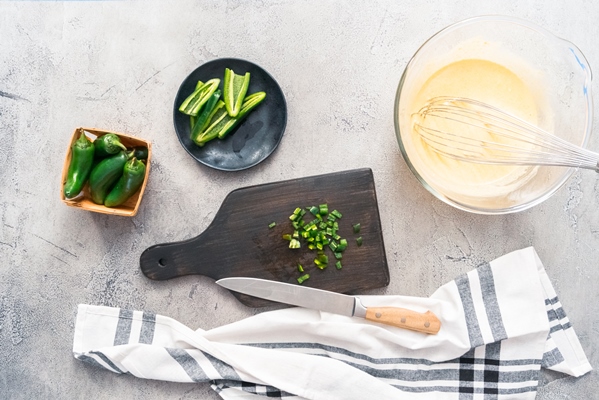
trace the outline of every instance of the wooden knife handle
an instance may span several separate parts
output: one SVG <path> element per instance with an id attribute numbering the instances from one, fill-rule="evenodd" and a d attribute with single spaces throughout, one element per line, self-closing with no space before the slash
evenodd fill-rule
<path id="1" fill-rule="evenodd" d="M 428 311 L 425 313 L 419 313 L 408 309 L 391 307 L 369 307 L 366 311 L 365 319 L 376 322 L 397 327 L 416 331 L 429 334 L 436 334 L 440 329 L 441 323 L 434 313 Z"/>

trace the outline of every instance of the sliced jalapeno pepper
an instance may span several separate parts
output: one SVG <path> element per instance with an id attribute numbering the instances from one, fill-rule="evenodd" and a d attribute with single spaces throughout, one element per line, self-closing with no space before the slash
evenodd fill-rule
<path id="1" fill-rule="evenodd" d="M 73 144 L 71 148 L 71 159 L 68 170 L 67 179 L 63 189 L 65 197 L 68 199 L 75 197 L 81 192 L 89 176 L 92 169 L 94 157 L 94 144 L 88 139 L 83 130 L 81 130 L 81 135 Z"/>
<path id="2" fill-rule="evenodd" d="M 226 110 L 218 110 L 211 120 L 208 127 L 205 129 L 195 142 L 202 147 L 207 142 L 217 137 L 223 139 L 229 133 L 247 116 L 250 111 L 263 101 L 267 94 L 263 92 L 258 92 L 247 96 L 246 97 L 236 118 L 231 117 Z"/>
<path id="3" fill-rule="evenodd" d="M 250 73 L 246 71 L 245 75 L 236 75 L 232 69 L 225 68 L 223 88 L 224 94 L 224 100 L 228 114 L 232 117 L 236 117 L 239 115 L 250 81 Z"/>
<path id="4" fill-rule="evenodd" d="M 218 137 L 220 127 L 224 125 L 224 121 L 230 121 L 231 119 L 228 114 L 226 110 L 224 102 L 221 99 L 215 108 L 215 112 L 212 115 L 208 123 L 206 128 L 194 139 L 195 144 L 201 147 L 211 140 L 212 140 Z"/>
<path id="5" fill-rule="evenodd" d="M 94 142 L 95 149 L 95 153 L 96 157 L 104 158 L 115 154 L 122 150 L 127 152 L 127 148 L 120 142 L 118 135 L 111 133 L 109 133 L 97 138 Z"/>
<path id="6" fill-rule="evenodd" d="M 93 202 L 97 204 L 103 204 L 106 197 L 112 187 L 122 175 L 124 166 L 128 159 L 133 156 L 133 152 L 129 153 L 121 152 L 111 157 L 105 159 L 95 166 L 91 173 L 89 180 L 90 192 Z"/>
<path id="7" fill-rule="evenodd" d="M 220 83 L 220 79 L 215 78 L 208 81 L 204 84 L 198 88 L 183 102 L 179 108 L 181 112 L 188 115 L 197 116 L 198 113 L 203 105 L 207 102 L 211 95 L 215 92 L 218 87 Z"/>
<path id="8" fill-rule="evenodd" d="M 191 135 L 192 140 L 195 142 L 210 122 L 211 117 L 215 114 L 216 111 L 224 106 L 224 102 L 220 101 L 220 108 L 219 105 L 219 101 L 221 94 L 221 90 L 216 90 L 209 99 L 206 103 L 204 107 L 198 116 L 193 127 Z"/>
<path id="9" fill-rule="evenodd" d="M 124 203 L 140 188 L 144 180 L 146 168 L 145 164 L 134 157 L 125 164 L 122 175 L 114 187 L 106 197 L 103 204 L 108 207 L 114 207 Z"/>

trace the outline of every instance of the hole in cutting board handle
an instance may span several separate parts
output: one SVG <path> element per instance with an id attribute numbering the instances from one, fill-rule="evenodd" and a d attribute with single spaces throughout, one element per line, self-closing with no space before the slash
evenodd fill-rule
<path id="1" fill-rule="evenodd" d="M 166 267 L 167 265 L 167 260 L 164 258 L 160 258 L 158 261 L 158 265 L 162 268 Z"/>

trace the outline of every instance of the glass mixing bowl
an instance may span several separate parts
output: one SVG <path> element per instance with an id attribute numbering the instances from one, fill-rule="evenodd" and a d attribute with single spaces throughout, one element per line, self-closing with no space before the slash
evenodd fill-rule
<path id="1" fill-rule="evenodd" d="M 574 168 L 558 167 L 527 167 L 526 177 L 516 184 L 494 183 L 502 187 L 491 190 L 482 184 L 469 182 L 466 176 L 463 185 L 452 185 L 447 179 L 443 180 L 434 169 L 447 167 L 433 165 L 422 157 L 415 149 L 419 139 L 412 131 L 415 100 L 428 79 L 445 66 L 463 60 L 485 60 L 502 66 L 515 73 L 534 95 L 538 117 L 537 125 L 572 143 L 585 147 L 591 131 L 592 119 L 591 70 L 582 52 L 572 43 L 557 37 L 546 30 L 527 21 L 511 17 L 497 16 L 482 16 L 465 20 L 452 25 L 435 34 L 422 45 L 406 66 L 397 90 L 394 117 L 396 134 L 402 154 L 409 168 L 426 189 L 439 199 L 459 209 L 480 214 L 505 214 L 525 210 L 546 200 L 564 184 L 573 172 Z M 445 169 L 444 174 L 452 173 L 452 169 Z M 445 93 L 447 97 L 456 93 Z"/>

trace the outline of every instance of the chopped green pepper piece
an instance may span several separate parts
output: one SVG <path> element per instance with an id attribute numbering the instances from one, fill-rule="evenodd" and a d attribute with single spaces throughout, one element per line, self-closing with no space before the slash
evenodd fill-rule
<path id="1" fill-rule="evenodd" d="M 294 238 L 290 240 L 289 248 L 293 249 L 297 249 L 301 247 L 301 245 L 299 241 L 296 239 Z"/>
<path id="2" fill-rule="evenodd" d="M 342 260 L 342 253 L 340 252 L 335 252 L 334 254 L 336 259 L 340 260 L 341 258 Z"/>
<path id="3" fill-rule="evenodd" d="M 309 274 L 305 274 L 303 275 L 298 278 L 297 279 L 298 283 L 301 284 L 306 280 L 310 278 L 310 275 Z"/>
<path id="4" fill-rule="evenodd" d="M 327 261 L 323 261 L 323 260 L 319 254 L 319 257 L 315 258 L 314 261 L 315 265 L 321 270 L 327 267 L 328 262 L 328 258 Z"/>
<path id="5" fill-rule="evenodd" d="M 338 269 L 342 269 L 342 266 L 341 261 L 337 261 L 335 264 L 336 268 Z"/>
<path id="6" fill-rule="evenodd" d="M 361 224 L 359 223 L 353 225 L 353 229 L 354 233 L 358 233 L 360 232 Z"/>
<path id="7" fill-rule="evenodd" d="M 328 205 L 326 204 L 323 204 L 319 205 L 319 213 L 320 215 L 324 215 L 328 214 Z"/>
<path id="8" fill-rule="evenodd" d="M 283 234 L 282 237 L 284 239 L 290 241 L 292 240 L 292 236 L 289 234 Z"/>
<path id="9" fill-rule="evenodd" d="M 332 240 L 329 244 L 329 248 L 334 252 L 335 252 L 338 246 L 337 242 L 333 241 Z"/>
<path id="10" fill-rule="evenodd" d="M 340 219 L 341 217 L 342 219 L 342 214 L 338 211 L 337 210 L 333 210 L 331 213 L 331 214 Z"/>
<path id="11" fill-rule="evenodd" d="M 362 237 L 358 237 L 356 240 L 358 246 L 361 246 L 363 242 L 363 241 Z"/>
<path id="12" fill-rule="evenodd" d="M 313 206 L 309 208 L 310 213 L 311 213 L 315 216 L 317 216 L 319 214 L 319 210 L 318 207 L 314 206 Z"/>
<path id="13" fill-rule="evenodd" d="M 347 247 L 347 240 L 343 238 L 339 240 L 339 245 L 337 249 L 338 251 L 343 252 Z"/>
<path id="14" fill-rule="evenodd" d="M 273 222 L 268 225 L 269 228 L 274 228 L 272 227 L 276 226 L 276 222 Z"/>
<path id="15" fill-rule="evenodd" d="M 292 215 L 288 218 L 293 221 L 294 221 L 299 218 L 301 218 L 300 214 L 301 210 L 300 208 L 296 208 Z"/>
<path id="16" fill-rule="evenodd" d="M 298 271 L 300 272 L 304 272 L 304 269 L 302 265 L 300 264 L 298 264 Z"/>

